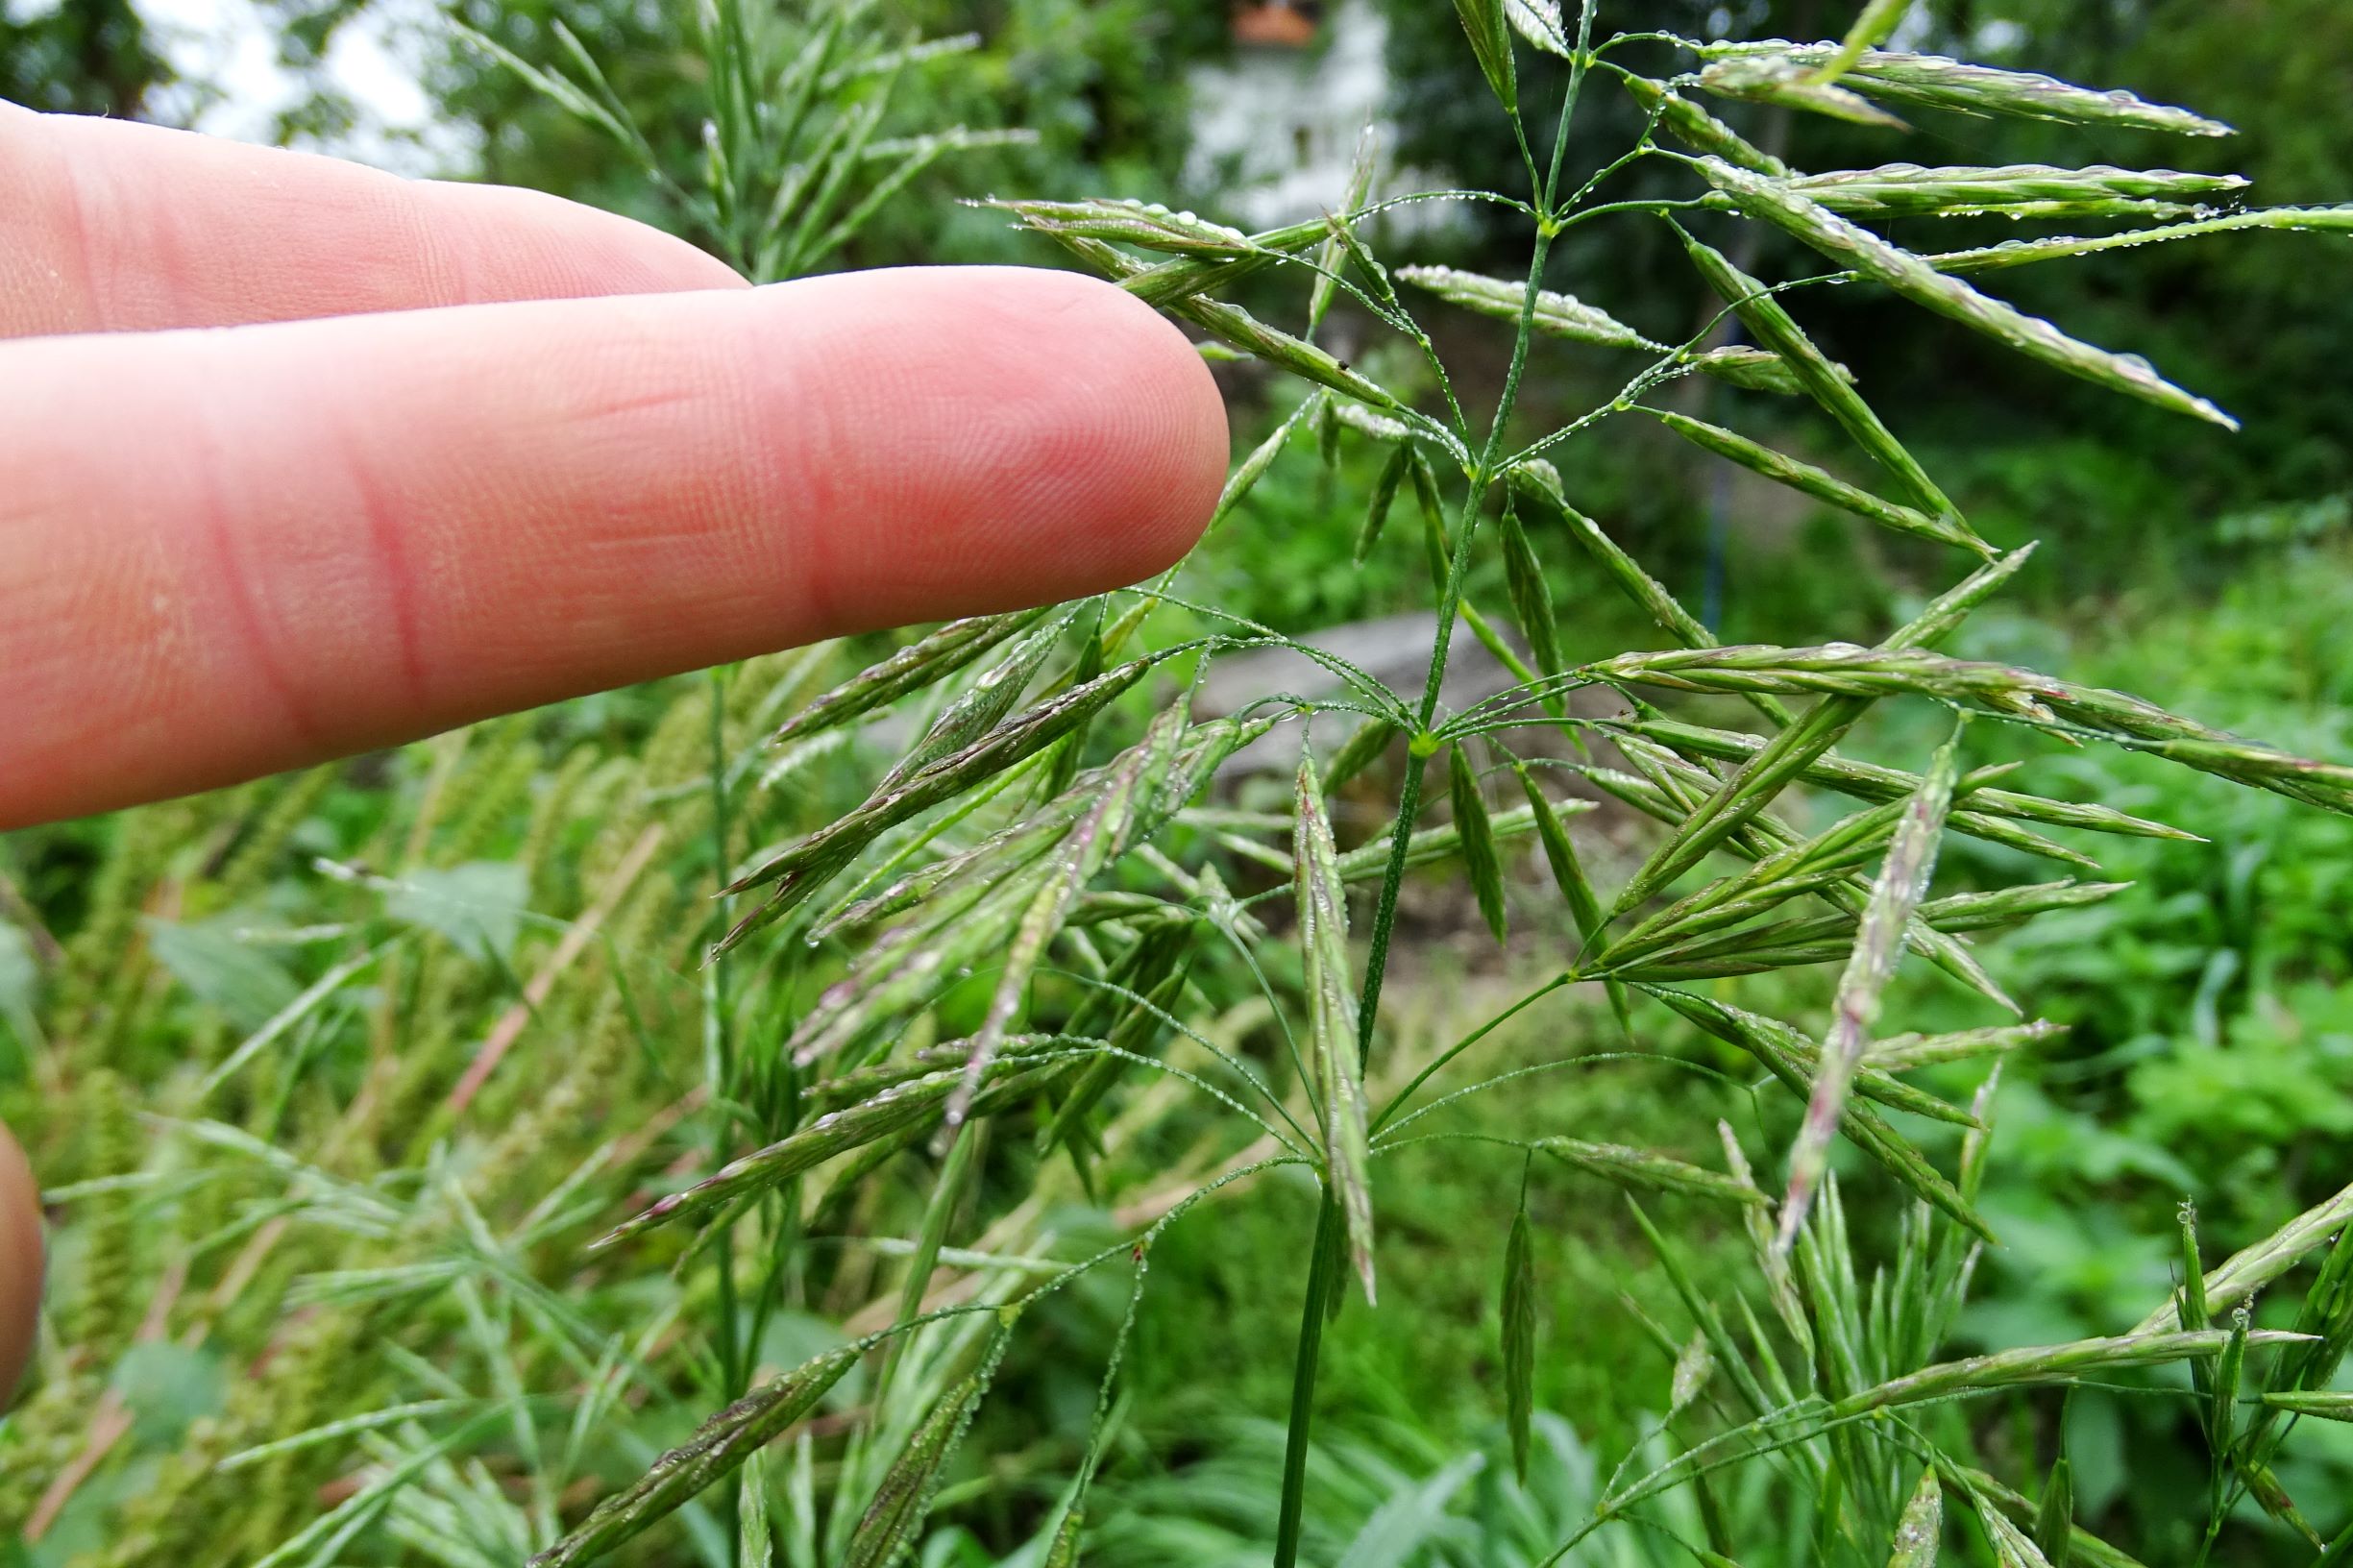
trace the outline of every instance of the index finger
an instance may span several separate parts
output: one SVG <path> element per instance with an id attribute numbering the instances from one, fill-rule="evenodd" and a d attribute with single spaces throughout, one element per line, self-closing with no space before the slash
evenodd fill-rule
<path id="1" fill-rule="evenodd" d="M 846 274 L 761 289 L 474 306 L 194 332 L 52 337 L 0 344 L 0 827 L 206 788 L 566 697 L 847 631 L 1067 598 L 1138 580 L 1179 555 L 1204 525 L 1223 477 L 1226 429 L 1215 385 L 1184 336 L 1128 293 L 1075 275 L 1001 267 Z"/>
<path id="2" fill-rule="evenodd" d="M 648 225 L 538 192 L 508 187 L 406 180 L 331 158 L 237 143 L 154 126 L 79 116 L 39 114 L 0 102 L 0 337 L 216 326 L 528 299 L 742 286 L 744 281 L 717 259 Z"/>

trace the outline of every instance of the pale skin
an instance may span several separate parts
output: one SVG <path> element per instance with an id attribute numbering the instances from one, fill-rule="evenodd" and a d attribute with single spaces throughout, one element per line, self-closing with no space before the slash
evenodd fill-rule
<path id="1" fill-rule="evenodd" d="M 1116 288 L 1061 273 L 946 268 L 850 274 L 754 290 L 708 255 L 631 221 L 525 191 L 398 181 L 353 165 L 120 123 L 38 115 L 0 104 L 0 829 L 109 810 L 413 739 L 482 717 L 846 632 L 1069 598 L 1148 576 L 1190 546 L 1216 500 L 1228 449 L 1223 409 L 1206 369 L 1178 331 Z M 43 1256 L 35 1173 L 0 1130 L 0 1401 L 22 1370 L 37 1322 Z"/>

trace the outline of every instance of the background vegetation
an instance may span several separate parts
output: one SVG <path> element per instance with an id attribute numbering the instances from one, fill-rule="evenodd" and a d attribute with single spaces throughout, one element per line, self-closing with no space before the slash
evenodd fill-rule
<path id="1" fill-rule="evenodd" d="M 580 1263 L 579 1243 L 737 1137 L 695 1098 L 706 1058 L 798 1011 L 826 973 L 715 997 L 699 953 L 718 866 L 847 809 L 888 759 L 863 738 L 776 756 L 757 745 L 779 717 L 882 650 L 878 643 L 598 698 L 309 774 L 0 842 L 0 1103 L 57 1201 L 53 1315 L 38 1379 L 0 1428 L 0 1508 L 20 1562 L 512 1561 L 713 1409 L 746 1361 L 775 1368 L 890 1320 L 930 1185 L 912 1171 L 844 1194 L 828 1255 L 794 1263 L 789 1310 L 708 1300 L 708 1275 Z M 1807 322 L 1996 546 L 2049 542 L 2000 606 L 1972 622 L 1954 650 L 2120 686 L 2311 756 L 2353 756 L 2353 669 L 2339 633 L 2353 606 L 2353 260 L 2342 241 L 2253 235 L 2020 273 L 2013 298 L 2098 342 L 2132 346 L 2246 419 L 2232 438 L 2016 366 L 1859 289 L 1809 298 Z M 1978 1201 L 2004 1244 L 1985 1257 L 1951 1353 L 2126 1331 L 2179 1277 L 2178 1206 L 2192 1200 L 2210 1262 L 2342 1188 L 2353 1161 L 2353 823 L 2147 759 L 2098 751 L 2036 763 L 2038 783 L 2202 832 L 2211 843 L 2102 840 L 2100 863 L 2131 891 L 1980 946 L 1997 979 L 2068 1033 L 2013 1057 L 1991 1111 L 2000 1138 Z M 1642 1319 L 1689 1325 L 1636 1222 L 1603 1185 L 1546 1174 L 1528 1188 L 1543 1301 L 1536 1456 L 1525 1487 L 1508 1481 L 1496 1286 L 1520 1171 L 1435 1144 L 1384 1167 L 1381 1308 L 1351 1304 L 1325 1348 L 1310 1561 L 1534 1561 L 1576 1524 L 1627 1451 L 1655 1443 L 1677 1367 Z M 1090 1513 L 1091 1562 L 1265 1562 L 1313 1184 L 1276 1169 L 1158 1240 L 1134 1321 L 1125 1277 L 1093 1277 L 1032 1309 L 927 1530 L 925 1563 L 1039 1561 L 1115 1343 L 1126 1359 Z M 901 71 L 878 136 L 971 131 L 813 267 L 923 259 L 1050 259 L 955 194 L 1170 196 L 1186 168 L 1187 68 L 1232 48 L 1216 10 L 1106 0 L 942 1 L 878 12 L 890 37 L 977 32 L 978 48 Z M 1924 41 L 2196 106 L 2239 126 L 2235 141 L 2141 148 L 2054 128 L 1935 125 L 1926 153 L 1816 118 L 1735 117 L 1809 168 L 1884 161 L 2184 163 L 2248 172 L 2267 204 L 2338 200 L 2353 115 L 2353 13 L 2329 0 L 2120 0 L 2096 6 L 1958 0 L 1923 7 Z M 1631 431 L 1590 463 L 1563 461 L 1572 490 L 1729 640 L 1811 641 L 1824 625 L 1894 624 L 1943 584 L 1926 553 L 1737 486 L 1661 433 Z M 1990 1470 L 2037 1494 L 2063 1446 L 2079 1521 L 2150 1562 L 2191 1561 L 2206 1523 L 2207 1439 L 2187 1378 L 1983 1402 L 1971 1415 Z M 1427 603 L 1418 551 L 1350 560 L 1378 455 L 1349 444 L 1336 472 L 1280 462 L 1188 568 L 1185 594 L 1289 633 Z M 1101 1188 L 1063 1158 L 1011 1155 L 950 1229 L 1017 1282 L 1125 1234 L 1227 1155 L 1181 1107 L 1158 1103 L 1112 1124 Z M 478 128 L 478 169 L 664 221 L 724 252 L 728 240 L 480 47 L 435 32 L 426 79 L 446 120 Z M 1424 1056 L 1519 992 L 1574 941 L 1532 851 L 1509 859 L 1515 941 L 1497 951 L 1453 876 L 1409 883 L 1393 1008 Z M 453 14 L 531 64 L 572 69 L 553 24 L 584 39 L 661 167 L 694 164 L 706 85 L 682 18 L 634 4 L 478 5 Z M 1514 1119 L 1715 1161 L 1704 1129 L 1751 1103 L 1731 1055 L 1653 1008 L 1650 1038 L 1712 1077 L 1638 1066 L 1532 1079 Z M 0 16 L 0 94 L 41 107 L 136 114 L 178 83 L 135 8 L 71 0 Z M 1516 170 L 1450 7 L 1386 5 L 1398 156 L 1444 182 L 1508 189 Z M 1700 326 L 1662 233 L 1646 242 L 1563 246 L 1547 280 L 1673 341 Z M 2309 1421 L 2278 1478 L 2325 1533 L 2344 1524 L 2353 1445 Z M 1571 659 L 1655 640 L 1591 572 L 1555 579 Z M 1610 1049 L 1616 1029 L 1598 996 L 1505 1033 L 1505 1060 Z M 1748 1257 L 1739 1224 L 1697 1201 L 1663 1203 L 1685 1265 L 1703 1273 Z M 1566 355 L 1533 364 L 1522 401 L 1532 434 L 1608 391 Z M 1268 1017 L 1238 971 L 1199 977 L 1200 995 L 1237 997 L 1203 1032 L 1231 1049 L 1268 1049 Z M 1792 3 L 1721 8 L 1742 37 L 1835 34 L 1849 8 Z M 738 1546 L 709 1509 L 642 1545 L 648 1561 L 726 1561 Z M 308 66 L 363 7 L 274 7 L 290 61 Z M 2312 1552 L 2248 1504 L 2226 1536 L 2232 1561 L 2308 1561 Z M 1294 400 L 1240 366 L 1224 372 L 1246 452 Z M 1975 1022 L 1949 986 L 1906 972 L 1892 1009 L 1922 1030 Z M 1835 976 L 1814 973 L 1725 990 L 1761 1012 L 1822 1007 Z M 1458 315 L 1446 355 L 1499 379 L 1508 334 Z M 1595 818 L 1612 883 L 1650 847 L 1649 827 L 1613 808 Z M 1434 259 L 1507 272 L 1504 237 L 1474 225 L 1433 241 Z M 2010 852 L 1955 842 L 1945 873 L 1955 888 L 2017 880 Z M 1862 751 L 1918 759 L 1939 739 L 1930 714 L 1888 716 Z M 1851 1222 L 1872 1247 L 1893 1244 L 1898 1205 L 1857 1182 Z M 288 136 L 330 135 L 363 109 L 321 96 L 288 110 Z M 386 1408 L 406 1417 L 290 1451 L 262 1444 Z M 970 1032 L 987 985 L 942 1004 L 938 1039 Z M 1730 1490 L 1736 1539 L 1766 1539 L 1764 1501 Z M 1336 810 L 1347 844 L 1383 817 L 1371 793 Z M 1703 30 L 1716 7 L 1664 5 L 1654 25 Z M 1627 1536 L 1591 1560 L 1681 1560 Z M 795 1496 L 795 1453 L 776 1449 L 765 1483 Z M 1473 595 L 1507 601 L 1500 566 L 1479 564 Z M 1802 1535 L 1741 1559 L 1808 1561 Z M 710 1350 L 687 1332 L 718 1311 L 731 1326 Z M 1531 103 L 1562 88 L 1524 55 Z M 417 1479 L 377 1510 L 371 1477 Z M 1818 457 L 1794 415 L 1775 444 Z M 1924 1080 L 1963 1097 L 1981 1068 Z M 1769 241 L 1752 270 L 1795 270 Z M 1955 1527 L 1956 1554 L 1997 1550 Z"/>

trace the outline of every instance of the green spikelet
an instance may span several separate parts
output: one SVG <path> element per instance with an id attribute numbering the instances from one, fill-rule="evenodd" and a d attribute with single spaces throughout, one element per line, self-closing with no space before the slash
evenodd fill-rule
<path id="1" fill-rule="evenodd" d="M 338 767 L 330 765 L 311 769 L 287 779 L 233 848 L 215 879 L 208 900 L 215 908 L 233 908 L 257 894 L 278 868 L 295 833 L 326 796 L 337 776 Z"/>
<path id="2" fill-rule="evenodd" d="M 505 720 L 494 727 L 489 745 L 479 747 L 453 783 L 444 806 L 450 824 L 432 858 L 440 865 L 457 865 L 484 858 L 528 795 L 530 783 L 543 760 L 528 715 Z"/>
<path id="3" fill-rule="evenodd" d="M 581 814 L 599 758 L 597 747 L 582 744 L 571 749 L 536 803 L 518 856 L 528 876 L 534 895 L 552 890 L 561 870 L 552 861 L 568 827 Z"/>
<path id="4" fill-rule="evenodd" d="M 91 1197 L 76 1221 L 84 1242 L 75 1288 L 60 1318 L 60 1336 L 83 1366 L 109 1367 L 129 1344 L 143 1296 L 133 1206 L 135 1193 L 108 1192 Z M 76 1098 L 83 1157 L 76 1163 L 82 1180 L 130 1174 L 141 1163 L 132 1089 L 118 1074 L 103 1069 L 88 1075 Z"/>

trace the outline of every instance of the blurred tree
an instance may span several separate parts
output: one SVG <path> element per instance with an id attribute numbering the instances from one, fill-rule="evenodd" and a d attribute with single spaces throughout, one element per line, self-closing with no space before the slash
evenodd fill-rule
<path id="1" fill-rule="evenodd" d="M 140 118 L 153 89 L 173 80 L 171 69 L 155 47 L 137 9 L 128 0 L 61 0 L 51 9 L 0 7 L 0 97 L 38 110 Z"/>

